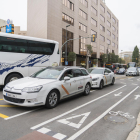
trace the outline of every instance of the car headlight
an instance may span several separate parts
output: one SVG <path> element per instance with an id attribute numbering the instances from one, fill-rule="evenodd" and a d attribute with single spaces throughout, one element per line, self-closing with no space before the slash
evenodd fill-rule
<path id="1" fill-rule="evenodd" d="M 11 90 L 11 89 L 8 85 L 7 83 L 6 86 L 3 88 L 6 90 Z"/>
<path id="2" fill-rule="evenodd" d="M 35 87 L 27 87 L 22 90 L 22 92 L 32 93 L 37 92 L 39 92 L 42 88 L 44 86 L 37 86 Z"/>
<path id="3" fill-rule="evenodd" d="M 99 79 L 99 77 L 95 78 L 93 78 L 92 81 L 95 81 Z"/>

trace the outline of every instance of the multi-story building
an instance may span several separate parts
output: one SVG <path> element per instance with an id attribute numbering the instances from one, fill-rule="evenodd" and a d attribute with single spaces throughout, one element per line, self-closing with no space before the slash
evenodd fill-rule
<path id="1" fill-rule="evenodd" d="M 5 32 L 6 30 L 5 24 L 6 25 L 7 24 L 6 20 L 0 19 L 0 32 Z"/>
<path id="2" fill-rule="evenodd" d="M 105 4 L 102 0 L 28 0 L 27 11 L 27 35 L 30 36 L 42 38 L 50 39 L 58 41 L 61 49 L 62 44 L 66 41 L 66 30 L 67 32 L 67 40 L 72 39 L 91 36 L 92 34 L 96 34 L 96 42 L 91 42 L 91 39 L 79 39 L 68 42 L 67 47 L 68 52 L 75 52 L 77 56 L 74 65 L 80 65 L 86 63 L 86 58 L 87 52 L 86 45 L 88 44 L 92 45 L 93 53 L 90 58 L 89 61 L 91 64 L 94 59 L 98 58 L 100 66 L 100 57 L 102 53 L 107 53 L 107 48 L 110 53 L 114 52 L 117 56 L 118 52 L 119 32 L 119 22 L 116 17 Z M 65 53 L 65 47 L 61 50 Z M 71 25 L 66 29 L 67 25 Z"/>
<path id="3" fill-rule="evenodd" d="M 20 26 L 14 26 L 14 34 L 16 34 L 26 36 L 27 32 L 28 31 L 22 31 L 20 30 Z"/>

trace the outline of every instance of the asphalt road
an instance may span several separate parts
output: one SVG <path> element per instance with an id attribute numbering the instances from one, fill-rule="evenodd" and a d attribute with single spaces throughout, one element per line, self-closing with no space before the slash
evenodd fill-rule
<path id="1" fill-rule="evenodd" d="M 2 99 L 2 91 L 0 91 L 0 140 L 15 140 L 20 138 L 23 140 L 29 138 L 29 140 L 43 140 L 47 139 L 49 140 L 54 137 L 64 140 L 66 139 L 71 140 L 122 140 L 126 140 L 128 134 L 132 131 L 136 124 L 136 120 L 139 112 L 140 112 L 140 92 L 139 94 L 140 86 L 139 88 L 140 80 L 140 76 L 134 77 L 117 76 L 116 80 L 115 85 L 110 85 L 105 87 L 101 90 L 93 88 L 89 96 L 78 95 L 74 97 L 61 101 L 57 107 L 53 109 L 46 109 L 43 107 L 28 108 L 15 106 L 5 103 Z M 120 111 L 124 112 L 119 114 L 115 116 L 108 113 L 111 111 L 117 112 Z"/>

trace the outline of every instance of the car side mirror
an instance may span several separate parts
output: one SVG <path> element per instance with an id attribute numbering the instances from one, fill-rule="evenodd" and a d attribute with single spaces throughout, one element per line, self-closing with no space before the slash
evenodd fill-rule
<path id="1" fill-rule="evenodd" d="M 66 76 L 64 77 L 64 81 L 66 81 L 70 80 L 70 77 Z"/>
<path id="2" fill-rule="evenodd" d="M 104 75 L 108 75 L 109 74 L 105 72 Z"/>

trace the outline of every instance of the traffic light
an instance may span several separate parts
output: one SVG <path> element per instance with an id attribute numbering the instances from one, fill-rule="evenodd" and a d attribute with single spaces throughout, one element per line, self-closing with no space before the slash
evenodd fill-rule
<path id="1" fill-rule="evenodd" d="M 0 33 L 1 31 L 1 26 L 0 28 Z"/>
<path id="2" fill-rule="evenodd" d="M 14 24 L 12 24 L 12 30 L 11 34 L 14 34 Z"/>
<path id="3" fill-rule="evenodd" d="M 91 38 L 91 42 L 95 42 L 95 40 L 96 34 L 93 34 Z"/>
<path id="4" fill-rule="evenodd" d="M 137 58 L 136 59 L 137 61 Z"/>
<path id="5" fill-rule="evenodd" d="M 64 62 L 64 58 L 61 58 L 61 62 Z"/>

